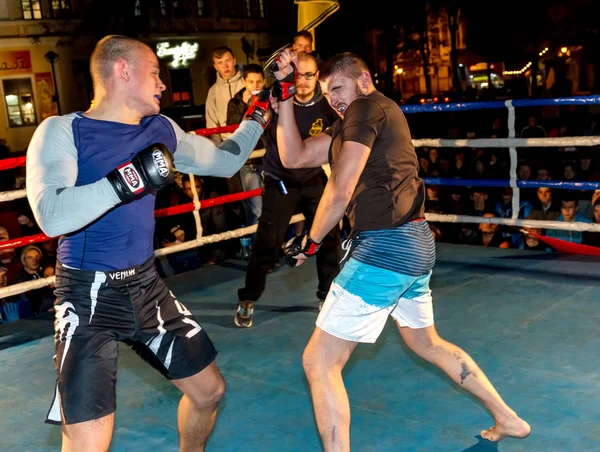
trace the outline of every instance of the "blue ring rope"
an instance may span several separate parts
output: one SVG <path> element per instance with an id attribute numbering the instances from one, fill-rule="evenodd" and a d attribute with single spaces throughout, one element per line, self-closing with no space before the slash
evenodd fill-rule
<path id="1" fill-rule="evenodd" d="M 485 102 L 466 102 L 442 104 L 416 105 L 404 105 L 400 107 L 405 114 L 439 112 L 462 111 L 490 109 L 495 109 L 506 108 L 506 101 L 489 101 Z M 540 99 L 520 99 L 512 100 L 512 106 L 515 107 L 556 106 L 565 105 L 589 105 L 600 104 L 600 96 L 574 96 L 566 98 Z"/>
<path id="2" fill-rule="evenodd" d="M 477 187 L 509 187 L 511 182 L 507 179 L 482 179 L 478 180 L 466 179 L 444 178 L 423 178 L 426 185 L 454 186 Z M 556 181 L 519 181 L 517 183 L 517 187 L 522 188 L 534 188 L 545 187 L 559 189 L 590 190 L 595 190 L 600 189 L 600 182 L 578 182 Z"/>

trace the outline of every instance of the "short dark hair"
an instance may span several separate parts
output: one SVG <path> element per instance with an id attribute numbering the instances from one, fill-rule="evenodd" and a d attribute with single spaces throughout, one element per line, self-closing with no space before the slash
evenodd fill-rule
<path id="1" fill-rule="evenodd" d="M 101 39 L 96 45 L 90 59 L 90 70 L 92 77 L 94 83 L 99 83 L 106 82 L 110 77 L 112 73 L 114 63 L 119 60 L 125 60 L 131 64 L 135 62 L 136 58 L 136 51 L 145 48 L 153 52 L 153 50 L 146 44 L 134 38 L 120 35 L 110 35 Z"/>
<path id="2" fill-rule="evenodd" d="M 575 197 L 575 194 L 569 191 L 568 191 L 564 193 L 562 197 L 561 202 L 574 202 L 576 207 L 577 205 L 578 207 L 578 199 L 576 195 Z"/>
<path id="3" fill-rule="evenodd" d="M 323 62 L 319 70 L 319 79 L 325 79 L 335 74 L 342 72 L 347 76 L 354 79 L 358 79 L 362 72 L 365 71 L 370 72 L 366 63 L 357 55 L 349 52 L 347 52 L 338 54 Z"/>
<path id="4" fill-rule="evenodd" d="M 263 67 L 258 64 L 252 63 L 250 64 L 246 64 L 243 69 L 242 76 L 243 79 L 245 80 L 250 73 L 253 73 L 260 74 L 264 77 Z"/>
<path id="5" fill-rule="evenodd" d="M 312 35 L 309 31 L 305 30 L 303 30 L 296 33 L 293 38 L 293 42 L 295 42 L 297 38 L 302 37 L 308 39 L 311 43 L 312 45 L 313 41 L 313 37 Z"/>
<path id="6" fill-rule="evenodd" d="M 229 47 L 225 46 L 220 46 L 216 48 L 215 48 L 212 53 L 213 59 L 218 58 L 222 58 L 225 54 L 226 53 L 230 53 L 234 58 L 234 54 L 233 52 Z"/>

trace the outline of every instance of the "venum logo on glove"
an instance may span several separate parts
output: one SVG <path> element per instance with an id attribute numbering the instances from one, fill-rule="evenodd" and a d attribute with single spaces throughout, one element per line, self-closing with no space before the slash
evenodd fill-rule
<path id="1" fill-rule="evenodd" d="M 152 154 L 153 160 L 156 167 L 161 177 L 167 177 L 169 174 L 169 169 L 163 153 L 163 152 L 159 150 L 155 150 Z"/>

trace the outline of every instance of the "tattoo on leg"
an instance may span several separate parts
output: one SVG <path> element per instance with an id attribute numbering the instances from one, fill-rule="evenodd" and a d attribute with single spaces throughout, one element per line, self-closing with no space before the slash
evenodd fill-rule
<path id="1" fill-rule="evenodd" d="M 461 359 L 461 355 L 459 351 L 455 351 L 453 354 L 457 360 Z"/>
<path id="2" fill-rule="evenodd" d="M 97 419 L 89 421 L 84 423 L 85 428 L 90 431 L 103 431 L 106 423 L 108 421 L 104 418 L 100 418 L 102 419 Z"/>
<path id="3" fill-rule="evenodd" d="M 331 439 L 332 443 L 336 444 L 335 443 L 336 437 L 336 426 L 333 426 L 332 432 L 331 435 Z"/>
<path id="4" fill-rule="evenodd" d="M 470 375 L 474 375 L 473 373 L 468 367 L 465 362 L 462 362 L 461 364 L 462 370 L 460 375 L 461 379 L 461 385 L 463 384 L 466 378 Z"/>

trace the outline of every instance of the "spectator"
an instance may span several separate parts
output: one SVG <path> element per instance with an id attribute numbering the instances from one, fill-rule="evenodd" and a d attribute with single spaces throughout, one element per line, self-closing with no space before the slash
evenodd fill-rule
<path id="1" fill-rule="evenodd" d="M 581 214 L 578 210 L 579 205 L 578 200 L 575 195 L 571 193 L 567 193 L 565 197 L 562 199 L 561 214 L 556 221 L 563 222 L 577 222 L 590 223 L 590 221 Z M 570 242 L 578 244 L 582 244 L 583 233 L 579 231 L 548 229 L 547 236 L 564 240 Z"/>
<path id="2" fill-rule="evenodd" d="M 510 243 L 508 239 L 502 236 L 499 230 L 499 225 L 496 224 L 486 223 L 479 224 L 480 238 L 480 242 L 479 244 L 487 247 L 506 248 L 510 248 Z M 493 218 L 496 216 L 492 213 L 485 213 L 482 218 Z"/>
<path id="3" fill-rule="evenodd" d="M 59 239 L 56 238 L 40 243 L 43 254 L 40 264 L 42 268 L 49 266 L 56 267 L 58 240 Z"/>
<path id="4" fill-rule="evenodd" d="M 210 88 L 208 92 L 205 104 L 206 114 L 206 124 L 207 128 L 212 128 L 226 125 L 228 103 L 234 96 L 239 91 L 244 87 L 241 71 L 237 68 L 237 62 L 232 50 L 228 47 L 222 46 L 214 49 L 213 54 L 213 61 L 214 67 L 217 72 L 217 81 Z M 227 135 L 218 134 L 210 136 L 214 141 L 221 142 Z"/>
<path id="5" fill-rule="evenodd" d="M 465 161 L 465 154 L 464 150 L 459 148 L 456 152 L 454 158 L 454 165 L 451 172 L 453 178 L 470 179 L 471 173 L 468 162 Z"/>
<path id="6" fill-rule="evenodd" d="M 537 120 L 535 116 L 530 116 L 528 119 L 528 125 L 523 128 L 521 132 L 521 138 L 542 138 L 547 136 L 545 129 L 537 124 Z"/>
<path id="7" fill-rule="evenodd" d="M 541 181 L 551 180 L 550 173 L 548 169 L 542 166 L 541 168 L 539 165 L 536 171 L 536 180 L 543 180 Z"/>
<path id="8" fill-rule="evenodd" d="M 537 190 L 537 201 L 527 218 L 534 220 L 555 221 L 560 215 L 560 208 L 558 204 L 553 202 L 552 197 L 552 190 L 547 187 L 539 187 Z"/>
<path id="9" fill-rule="evenodd" d="M 523 249 L 533 251 L 544 251 L 549 252 L 554 250 L 550 246 L 539 240 L 536 236 L 532 235 L 533 234 L 542 235 L 542 230 L 538 228 L 523 228 L 525 238 L 524 242 Z"/>
<path id="10" fill-rule="evenodd" d="M 21 262 L 23 266 L 23 270 L 21 273 L 20 282 L 26 282 L 42 278 L 42 270 L 40 266 L 40 262 L 42 257 L 42 252 L 39 247 L 32 245 L 24 247 L 21 253 Z M 42 290 L 34 290 L 29 291 L 25 294 L 26 298 L 30 301 L 34 314 L 39 313 L 43 298 L 44 298 L 45 294 Z"/>
<path id="11" fill-rule="evenodd" d="M 19 294 L 14 296 L 4 298 L 0 298 L 0 323 L 7 323 L 23 318 L 31 317 L 33 314 L 29 301 L 25 298 L 23 294 Z M 8 284 L 8 269 L 5 267 L 0 267 L 0 288 L 6 287 Z"/>
<path id="12" fill-rule="evenodd" d="M 591 246 L 600 247 L 600 233 L 596 232 L 583 232 L 582 243 Z M 593 212 L 592 223 L 596 224 L 600 224 L 600 191 L 597 191 L 594 195 L 592 199 Z"/>
<path id="13" fill-rule="evenodd" d="M 252 100 L 252 95 L 264 88 L 265 82 L 264 74 L 261 66 L 256 64 L 249 64 L 244 67 L 242 78 L 245 86 L 229 101 L 227 109 L 227 124 L 239 124 L 242 120 L 244 115 Z M 229 186 L 230 192 L 248 191 L 262 187 L 262 169 L 261 158 L 248 160 L 238 173 L 231 178 Z M 262 197 L 259 196 L 243 201 L 245 213 L 244 225 L 248 226 L 257 224 L 262 210 Z M 255 148 L 264 148 L 264 144 L 261 139 Z"/>
<path id="14" fill-rule="evenodd" d="M 500 218 L 512 218 L 512 207 L 513 189 L 510 187 L 504 187 L 501 192 L 500 198 L 500 202 L 496 203 L 495 208 L 495 214 Z M 524 238 L 522 234 L 515 232 L 509 232 L 505 230 L 501 230 L 501 236 L 510 241 L 512 247 L 517 248 L 521 248 L 523 244 Z M 526 200 L 520 200 L 520 203 L 518 217 L 520 219 L 526 218 L 529 216 L 533 206 Z"/>
<path id="15" fill-rule="evenodd" d="M 12 284 L 18 280 L 20 276 L 22 270 L 22 266 L 16 256 L 15 248 L 7 248 L 9 249 L 0 250 L 0 265 L 7 269 L 7 284 Z M 10 239 L 9 233 L 5 227 L 0 226 L 0 243 Z"/>
<path id="16" fill-rule="evenodd" d="M 503 125 L 503 121 L 500 117 L 496 117 L 493 121 L 491 130 L 489 134 L 490 138 L 507 138 L 508 136 L 508 129 Z"/>
<path id="17" fill-rule="evenodd" d="M 439 197 L 439 191 L 440 187 L 436 185 L 426 185 L 426 192 L 425 211 L 435 213 L 442 213 L 441 203 Z"/>
<path id="18" fill-rule="evenodd" d="M 490 213 L 492 211 L 490 206 L 488 202 L 488 195 L 484 188 L 480 187 L 476 187 L 471 190 L 471 199 L 472 203 L 467 209 L 467 215 L 474 216 L 482 216 L 486 213 Z"/>
<path id="19" fill-rule="evenodd" d="M 487 177 L 486 169 L 486 165 L 482 158 L 478 158 L 475 162 L 475 169 L 474 176 L 472 176 L 476 179 L 486 179 Z"/>
<path id="20" fill-rule="evenodd" d="M 428 151 L 428 155 L 430 164 L 436 166 L 439 164 L 439 152 L 437 148 L 430 148 Z"/>
<path id="21" fill-rule="evenodd" d="M 293 41 L 292 50 L 296 52 L 303 52 L 310 55 L 313 51 L 313 36 L 309 31 L 303 30 L 295 34 Z"/>

